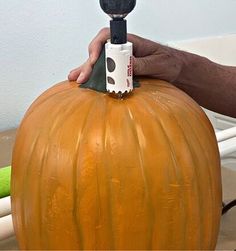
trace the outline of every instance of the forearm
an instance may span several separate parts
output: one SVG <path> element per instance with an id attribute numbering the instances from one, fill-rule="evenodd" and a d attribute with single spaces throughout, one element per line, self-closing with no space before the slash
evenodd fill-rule
<path id="1" fill-rule="evenodd" d="M 185 52 L 182 52 L 183 61 L 183 65 L 182 70 L 175 82 L 176 86 L 183 90 L 202 106 L 210 110 L 226 115 L 233 117 L 236 117 L 236 67 L 225 66 L 217 64 L 212 62 L 206 58 L 198 56 L 197 55 Z"/>

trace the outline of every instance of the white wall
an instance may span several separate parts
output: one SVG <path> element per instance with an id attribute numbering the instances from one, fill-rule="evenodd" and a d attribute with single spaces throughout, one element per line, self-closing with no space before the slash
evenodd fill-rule
<path id="1" fill-rule="evenodd" d="M 69 70 L 81 64 L 87 58 L 87 45 L 98 30 L 108 24 L 108 18 L 100 9 L 98 0 L 12 0 L 5 1 L 1 0 L 0 5 L 0 130 L 16 127 L 30 103 L 44 90 L 56 82 L 66 79 Z M 128 17 L 129 31 L 149 38 L 163 42 L 218 35 L 236 33 L 236 0 L 137 0 L 136 10 Z"/>

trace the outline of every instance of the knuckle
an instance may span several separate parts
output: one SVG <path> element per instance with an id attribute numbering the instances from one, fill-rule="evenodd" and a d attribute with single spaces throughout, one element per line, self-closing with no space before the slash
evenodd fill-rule
<path id="1" fill-rule="evenodd" d="M 109 28 L 107 27 L 102 28 L 99 32 L 99 34 L 107 34 L 109 30 Z"/>
<path id="2" fill-rule="evenodd" d="M 144 57 L 141 61 L 140 59 L 137 65 L 138 65 L 138 68 L 139 74 L 144 74 L 145 72 L 146 67 L 147 69 L 147 64 L 148 64 L 146 59 Z"/>
<path id="3" fill-rule="evenodd" d="M 135 75 L 140 75 L 142 72 L 142 64 L 140 60 L 137 61 L 136 59 L 134 62 L 133 70 Z"/>
<path id="4" fill-rule="evenodd" d="M 89 46 L 88 47 L 88 51 L 90 55 L 93 49 L 93 42 L 90 42 Z"/>
<path id="5" fill-rule="evenodd" d="M 97 36 L 98 40 L 102 42 L 106 41 L 110 36 L 110 29 L 106 27 L 104 28 L 102 28 L 99 32 Z"/>

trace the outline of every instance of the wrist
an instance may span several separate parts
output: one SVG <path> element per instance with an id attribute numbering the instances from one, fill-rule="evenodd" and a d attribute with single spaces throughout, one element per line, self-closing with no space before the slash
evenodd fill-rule
<path id="1" fill-rule="evenodd" d="M 212 66 L 212 62 L 208 59 L 204 57 L 198 55 L 183 51 L 178 51 L 178 55 L 181 66 L 181 70 L 175 82 L 177 84 L 190 85 L 194 85 L 198 83 L 199 81 L 203 82 L 202 81 L 206 82 L 207 80 L 207 76 L 209 76 L 209 74 L 205 74 L 211 72 Z"/>
<path id="2" fill-rule="evenodd" d="M 185 92 L 190 96 L 200 105 L 210 110 L 223 114 L 234 117 L 236 117 L 236 101 L 234 93 L 236 93 L 236 68 L 222 65 L 215 63 L 204 57 L 193 54 L 186 52 L 178 51 L 178 57 L 180 61 L 181 70 L 174 84 L 179 88 Z"/>

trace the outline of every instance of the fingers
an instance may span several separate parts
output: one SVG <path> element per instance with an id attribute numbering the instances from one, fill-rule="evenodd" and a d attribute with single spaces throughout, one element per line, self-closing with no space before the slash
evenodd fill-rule
<path id="1" fill-rule="evenodd" d="M 157 43 L 147 39 L 140 37 L 136 35 L 130 34 L 128 34 L 128 41 L 132 42 L 133 44 L 133 50 L 135 57 L 143 57 L 154 54 L 155 53 L 163 47 L 165 47 Z"/>
<path id="2" fill-rule="evenodd" d="M 68 76 L 68 80 L 71 81 L 76 81 L 78 77 L 79 76 L 81 71 L 81 67 L 77 67 L 79 68 L 76 68 L 70 71 L 69 75 Z"/>
<path id="3" fill-rule="evenodd" d="M 99 31 L 99 32 L 91 42 L 89 46 L 89 56 L 91 64 L 94 65 L 97 60 L 98 59 L 103 46 L 107 40 L 108 40 L 110 36 L 110 32 L 109 28 L 103 28 L 103 29 Z"/>
<path id="4" fill-rule="evenodd" d="M 68 77 L 68 80 L 71 81 L 76 81 L 81 84 L 86 82 L 89 78 L 91 74 L 92 70 L 92 65 L 89 59 L 88 59 L 86 63 L 85 63 L 81 66 L 71 71 Z"/>
<path id="5" fill-rule="evenodd" d="M 81 66 L 71 71 L 68 76 L 68 80 L 71 81 L 76 81 L 81 84 L 86 82 L 89 78 L 91 74 L 92 70 L 93 67 L 100 55 L 102 48 L 104 44 L 108 39 L 110 35 L 110 31 L 109 28 L 102 28 L 96 36 L 91 42 L 89 46 L 89 58 L 86 63 L 85 63 Z"/>
<path id="6" fill-rule="evenodd" d="M 174 82 L 177 78 L 181 71 L 182 67 L 182 63 L 178 56 L 177 58 L 174 53 L 171 53 L 167 51 L 163 51 L 163 53 L 160 53 L 139 58 L 134 58 L 134 75 L 139 76 L 145 75 L 146 76 L 151 76 L 171 82 Z"/>
<path id="7" fill-rule="evenodd" d="M 158 73 L 156 72 L 160 69 L 157 68 L 156 56 L 151 55 L 151 56 L 137 58 L 136 56 L 133 61 L 134 63 L 133 67 L 134 75 L 140 76 L 143 75 L 153 75 Z"/>

